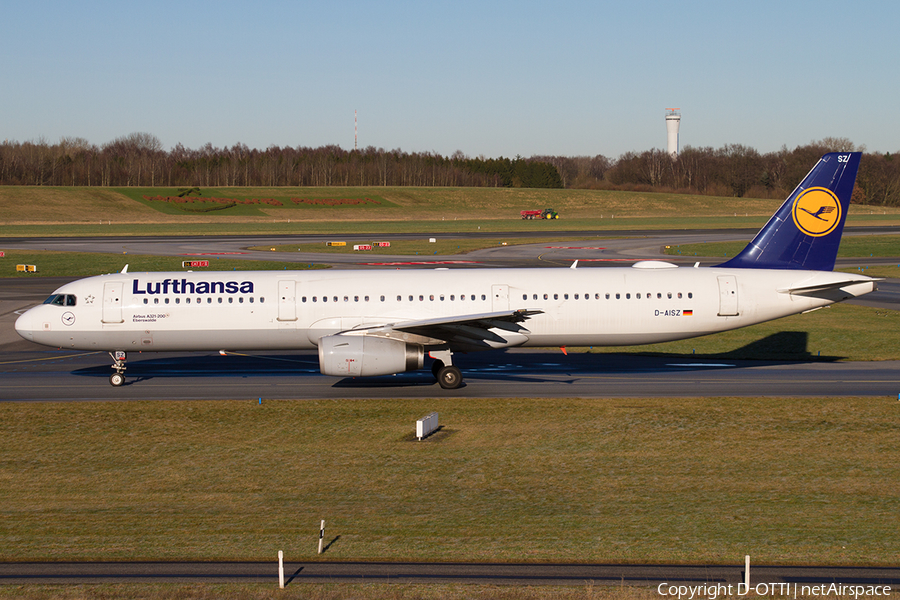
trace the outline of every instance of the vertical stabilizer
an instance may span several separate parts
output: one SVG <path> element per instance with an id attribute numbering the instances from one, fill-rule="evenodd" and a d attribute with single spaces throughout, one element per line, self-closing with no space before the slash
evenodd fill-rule
<path id="1" fill-rule="evenodd" d="M 839 152 L 824 155 L 747 247 L 734 258 L 718 266 L 734 268 L 833 270 L 861 156 L 860 152 Z"/>

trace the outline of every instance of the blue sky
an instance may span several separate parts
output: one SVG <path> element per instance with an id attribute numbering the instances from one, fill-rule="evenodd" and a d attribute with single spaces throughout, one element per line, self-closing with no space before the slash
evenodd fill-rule
<path id="1" fill-rule="evenodd" d="M 240 141 L 251 147 L 336 145 L 352 150 L 354 109 L 359 113 L 359 145 L 449 155 L 458 150 L 470 156 L 607 155 L 666 147 L 665 107 L 681 108 L 681 144 L 699 147 L 741 143 L 764 153 L 829 137 L 845 137 L 873 152 L 900 151 L 900 83 L 896 63 L 900 3 L 863 1 L 622 1 L 492 2 L 488 0 L 361 2 L 213 1 L 35 1 L 6 3 L 0 23 L 0 139 L 20 141 L 82 137 L 98 146 L 134 131 L 155 134 L 166 147 L 229 146 Z"/>

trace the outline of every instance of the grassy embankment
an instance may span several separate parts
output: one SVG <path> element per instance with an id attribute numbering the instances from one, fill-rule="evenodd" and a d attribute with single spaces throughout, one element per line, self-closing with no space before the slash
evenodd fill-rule
<path id="1" fill-rule="evenodd" d="M 144 196 L 172 196 L 179 191 L 173 188 L 59 188 L 0 186 L 0 222 L 6 236 L 70 235 L 137 235 L 351 233 L 384 233 L 414 231 L 440 232 L 475 231 L 489 223 L 490 230 L 507 231 L 652 228 L 739 227 L 760 227 L 781 201 L 619 191 L 471 188 L 201 188 L 203 196 L 238 200 L 273 198 L 284 205 L 239 205 L 210 212 L 191 212 L 180 207 L 205 209 L 214 205 L 177 205 L 144 200 Z M 855 206 L 848 218 L 852 224 L 900 224 L 900 210 Z M 380 204 L 330 206 L 294 204 L 292 198 L 317 199 L 373 199 Z M 519 210 L 551 206 L 560 211 L 561 219 L 552 221 L 526 221 L 519 218 Z"/>
<path id="2" fill-rule="evenodd" d="M 0 404 L 1 560 L 157 560 L 272 559 L 280 548 L 290 560 L 315 560 L 319 518 L 327 521 L 328 560 L 387 560 L 737 563 L 749 552 L 757 563 L 896 564 L 898 559 L 900 453 L 896 398 L 480 399 L 265 401 L 248 401 Z M 444 429 L 424 443 L 414 441 L 414 419 L 437 410 Z"/>

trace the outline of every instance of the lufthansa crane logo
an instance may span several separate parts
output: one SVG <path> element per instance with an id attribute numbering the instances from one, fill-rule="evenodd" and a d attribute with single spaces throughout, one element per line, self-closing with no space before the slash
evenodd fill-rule
<path id="1" fill-rule="evenodd" d="M 827 235 L 836 228 L 841 218 L 841 203 L 834 193 L 823 187 L 812 187 L 802 192 L 794 202 L 792 212 L 794 223 L 803 233 L 813 237 L 819 237 Z"/>

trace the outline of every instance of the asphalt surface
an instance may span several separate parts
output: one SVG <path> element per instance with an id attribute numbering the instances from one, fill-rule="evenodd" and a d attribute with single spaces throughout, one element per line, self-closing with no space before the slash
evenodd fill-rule
<path id="1" fill-rule="evenodd" d="M 520 585 L 632 585 L 661 587 L 669 595 L 677 595 L 669 586 L 731 586 L 731 595 L 737 595 L 739 582 L 743 584 L 745 565 L 613 565 L 589 564 L 404 563 L 361 562 L 284 562 L 284 579 L 286 587 L 307 582 L 466 583 Z M 89 583 L 167 581 L 172 582 L 249 582 L 279 584 L 277 559 L 270 562 L 173 563 L 0 563 L 0 583 L 11 584 L 38 583 Z M 751 562 L 750 573 L 751 591 L 767 595 L 793 595 L 794 591 L 802 594 L 802 586 L 825 585 L 835 583 L 857 586 L 886 586 L 892 590 L 900 590 L 900 568 L 816 566 L 754 566 Z"/>
<path id="2" fill-rule="evenodd" d="M 102 353 L 69 352 L 44 348 L 19 339 L 12 327 L 18 312 L 38 303 L 69 278 L 3 280 L 0 290 L 0 401 L 51 401 L 258 398 L 408 398 L 450 394 L 462 397 L 523 397 L 758 396 L 762 395 L 825 396 L 857 395 L 895 397 L 900 391 L 900 362 L 860 363 L 833 362 L 840 357 L 820 357 L 810 348 L 802 361 L 746 361 L 677 354 L 654 357 L 515 349 L 454 357 L 467 381 L 459 390 L 441 390 L 426 371 L 358 380 L 319 375 L 315 353 L 195 354 L 162 353 L 129 355 L 126 386 L 114 388 L 108 384 L 111 360 Z M 633 585 L 736 585 L 743 580 L 743 565 L 602 565 L 366 563 L 290 562 L 284 566 L 288 585 L 309 581 L 457 582 L 542 585 L 628 584 Z M 715 232 L 619 232 L 630 237 L 586 243 L 500 247 L 441 260 L 461 260 L 458 269 L 497 266 L 567 266 L 577 258 L 581 267 L 617 266 L 644 259 L 661 259 L 684 264 L 716 264 L 725 258 L 660 257 L 662 245 L 750 238 L 756 231 Z M 278 583 L 275 559 L 270 563 L 0 563 L 0 583 L 73 583 L 141 581 L 254 581 Z M 246 251 L 249 245 L 309 242 L 310 237 L 292 236 L 285 238 L 45 239 L 1 240 L 3 247 L 98 252 L 180 255 L 239 252 L 235 258 L 322 262 L 323 256 Z M 760 566 L 751 568 L 751 585 L 890 585 L 900 590 L 900 568 Z M 853 303 L 900 310 L 900 281 L 881 282 L 879 291 Z M 329 258 L 337 268 L 396 268 L 389 259 L 345 255 Z M 873 264 L 900 264 L 898 259 L 839 261 L 839 267 Z M 783 342 L 805 348 L 801 332 L 785 332 Z M 392 258 L 410 268 L 435 266 L 417 263 L 406 256 Z M 565 232 L 566 237 L 584 235 L 615 236 L 618 232 Z M 755 590 L 773 594 L 792 593 L 792 588 L 770 588 Z M 899 233 L 892 229 L 864 233 Z"/>

